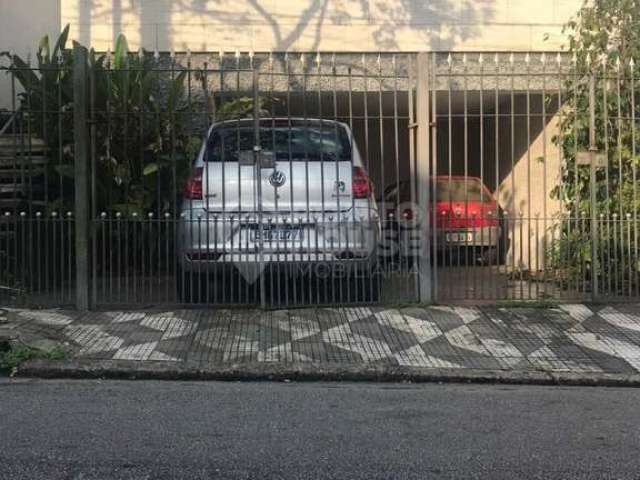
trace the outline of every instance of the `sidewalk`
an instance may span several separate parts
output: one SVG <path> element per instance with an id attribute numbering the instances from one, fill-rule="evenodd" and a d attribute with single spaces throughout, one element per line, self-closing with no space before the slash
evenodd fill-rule
<path id="1" fill-rule="evenodd" d="M 275 311 L 245 310 L 205 310 L 98 312 L 82 313 L 66 311 L 29 310 L 5 310 L 10 325 L 28 332 L 48 332 L 48 338 L 64 339 L 72 347 L 72 357 L 66 362 L 34 361 L 25 363 L 18 374 L 41 376 L 153 378 L 328 379 L 498 381 L 524 383 L 560 383 L 640 385 L 640 305 L 620 304 L 610 306 L 574 304 L 547 308 L 521 307 L 453 307 L 443 306 L 396 308 L 379 307 L 299 309 Z"/>

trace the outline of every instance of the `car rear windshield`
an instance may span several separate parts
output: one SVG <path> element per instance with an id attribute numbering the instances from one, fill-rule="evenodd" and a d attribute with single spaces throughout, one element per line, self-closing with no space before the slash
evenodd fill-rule
<path id="1" fill-rule="evenodd" d="M 443 202 L 486 201 L 490 201 L 492 198 L 490 191 L 483 186 L 479 179 L 475 178 L 462 179 L 453 177 L 450 181 L 448 178 L 440 178 L 436 180 L 436 201 Z M 407 181 L 402 181 L 399 183 L 400 195 L 400 201 L 411 201 L 411 184 Z M 397 201 L 398 189 L 398 184 L 392 184 L 386 188 L 383 196 L 386 201 Z M 430 186 L 433 187 L 433 182 Z"/>
<path id="2" fill-rule="evenodd" d="M 317 122 L 310 123 L 298 122 L 290 124 L 286 123 L 265 123 L 260 124 L 260 146 L 263 152 L 275 156 L 277 160 L 297 160 L 324 161 L 351 160 L 351 147 L 349 138 L 345 129 L 336 123 L 328 122 L 323 123 Z M 215 128 L 208 139 L 206 154 L 206 160 L 210 162 L 231 162 L 251 158 L 255 141 L 255 131 L 252 125 L 243 124 L 237 125 L 232 123 L 227 126 Z"/>
<path id="3" fill-rule="evenodd" d="M 488 191 L 483 187 L 481 182 L 478 179 L 468 178 L 466 179 L 438 179 L 436 185 L 436 194 L 438 202 L 447 202 L 484 201 L 490 201 L 491 197 Z"/>

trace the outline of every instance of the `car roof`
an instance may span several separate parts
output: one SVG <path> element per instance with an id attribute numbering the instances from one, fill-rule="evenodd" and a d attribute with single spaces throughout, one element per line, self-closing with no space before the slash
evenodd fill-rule
<path id="1" fill-rule="evenodd" d="M 464 180 L 481 181 L 483 180 L 479 177 L 475 176 L 453 175 L 449 176 L 450 175 L 435 175 L 437 176 L 431 176 L 437 180 Z"/>
<path id="2" fill-rule="evenodd" d="M 336 120 L 308 117 L 260 117 L 258 122 L 263 123 L 310 123 L 315 124 L 317 123 L 336 124 L 348 129 L 348 125 L 344 122 Z M 227 125 L 252 125 L 256 121 L 252 118 L 241 118 L 239 119 L 231 119 L 213 123 L 211 128 L 215 128 Z"/>
<path id="3" fill-rule="evenodd" d="M 432 179 L 436 179 L 436 181 L 463 180 L 469 180 L 480 183 L 485 191 L 487 191 L 493 200 L 494 198 L 494 193 L 483 183 L 481 178 L 476 176 L 452 175 L 453 176 L 445 175 L 438 175 L 430 177 Z M 385 187 L 383 191 L 383 195 L 388 194 L 389 191 L 397 186 L 399 186 L 400 191 L 406 194 L 406 188 L 410 186 L 410 181 L 405 179 L 398 182 L 391 183 Z"/>

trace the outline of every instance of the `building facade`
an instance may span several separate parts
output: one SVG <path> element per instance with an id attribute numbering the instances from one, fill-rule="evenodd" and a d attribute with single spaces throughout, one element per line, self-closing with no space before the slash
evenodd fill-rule
<path id="1" fill-rule="evenodd" d="M 100 49 L 112 48 L 116 37 L 121 31 L 126 33 L 133 47 L 142 46 L 148 50 L 236 51 L 338 51 L 552 51 L 560 49 L 563 43 L 561 28 L 582 4 L 582 0 L 540 0 L 534 3 L 526 0 L 283 0 L 30 0 L 22 2 L 1 0 L 0 43 L 5 47 L 22 53 L 33 46 L 43 33 L 55 33 L 67 24 L 71 25 L 72 38 Z"/>

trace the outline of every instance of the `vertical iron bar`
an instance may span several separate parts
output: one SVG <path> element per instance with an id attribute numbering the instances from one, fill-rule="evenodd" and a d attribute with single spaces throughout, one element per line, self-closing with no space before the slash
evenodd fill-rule
<path id="1" fill-rule="evenodd" d="M 599 296 L 598 287 L 598 258 L 597 254 L 598 248 L 597 228 L 596 185 L 596 167 L 593 157 L 590 166 L 590 198 L 591 220 L 590 224 L 591 244 L 591 298 L 594 302 Z M 589 150 L 593 156 L 597 151 L 596 137 L 595 96 L 595 75 L 592 73 L 589 78 Z"/>
<path id="2" fill-rule="evenodd" d="M 433 254 L 431 285 L 432 289 L 432 298 L 437 300 L 438 296 L 439 277 L 438 266 L 438 253 L 439 247 L 438 243 L 437 212 L 437 200 L 438 198 L 436 178 L 438 174 L 438 159 L 437 146 L 438 142 L 437 127 L 437 83 L 438 79 L 437 74 L 437 55 L 435 52 L 431 55 L 429 73 L 432 82 L 431 95 L 431 101 L 430 126 L 429 133 L 431 137 L 431 146 L 429 186 L 432 190 L 430 194 L 430 206 L 433 205 L 433 214 L 430 233 L 432 234 L 431 243 Z"/>
<path id="3" fill-rule="evenodd" d="M 638 242 L 638 195 L 637 162 L 632 161 L 632 199 L 633 210 L 632 214 L 633 220 L 633 250 L 637 258 L 639 245 Z M 634 64 L 630 62 L 630 71 L 631 77 L 630 81 L 631 99 L 631 137 L 632 147 L 631 145 L 632 158 L 636 159 L 636 122 L 635 89 L 635 73 Z M 635 264 L 633 279 L 635 296 L 638 296 L 640 288 L 639 275 L 639 270 L 637 263 L 633 263 Z"/>
<path id="4" fill-rule="evenodd" d="M 353 133 L 353 96 L 352 73 L 352 64 L 350 63 L 347 70 L 348 92 L 348 113 L 349 117 L 348 120 L 351 137 L 349 138 L 351 154 L 351 166 L 353 166 L 353 146 L 354 142 Z M 350 301 L 353 293 L 354 298 L 357 297 L 357 283 L 351 281 L 352 275 L 349 274 L 347 282 L 347 297 Z M 355 210 L 354 205 L 355 201 L 352 195 L 351 202 L 351 224 L 355 226 Z M 347 246 L 349 243 L 349 233 L 347 233 L 347 239 L 346 237 Z M 355 231 L 353 236 L 355 240 Z"/>
<path id="5" fill-rule="evenodd" d="M 257 184 L 258 228 L 260 232 L 259 241 L 259 267 L 260 271 L 259 284 L 259 290 L 260 304 L 262 308 L 266 308 L 265 281 L 264 268 L 265 264 L 264 255 L 264 232 L 262 231 L 263 211 L 261 168 L 260 135 L 260 116 L 259 93 L 259 70 L 252 64 L 253 84 L 253 115 L 254 137 L 254 177 Z"/>
<path id="6" fill-rule="evenodd" d="M 485 134 L 484 123 L 485 119 L 484 106 L 484 65 L 482 52 L 480 53 L 479 62 L 480 73 L 479 88 L 479 139 L 480 167 L 480 204 L 484 205 L 485 165 L 485 161 L 484 157 L 485 145 L 484 138 Z M 476 242 L 477 228 L 480 225 L 484 225 L 485 215 L 484 211 L 482 207 L 478 213 L 479 217 L 479 223 L 474 220 L 474 243 Z M 478 249 L 478 255 L 482 258 L 485 240 L 483 227 L 479 227 L 480 239 L 480 246 Z M 486 269 L 483 261 L 478 262 L 474 254 L 474 279 L 479 268 Z M 480 298 L 484 300 L 485 282 L 481 273 L 480 284 Z M 474 298 L 475 300 L 477 291 L 474 287 Z"/>
<path id="7" fill-rule="evenodd" d="M 543 53 L 541 59 L 543 64 L 542 67 L 542 120 L 541 124 L 542 132 L 542 151 L 543 187 L 543 207 L 542 246 L 542 250 L 538 246 L 538 241 L 536 242 L 537 256 L 542 255 L 542 261 L 537 263 L 542 270 L 543 281 L 542 283 L 543 289 L 543 293 L 546 293 L 547 284 L 546 269 L 547 235 L 547 152 L 546 129 L 546 92 L 547 88 L 546 81 L 546 65 L 545 56 Z"/>
<path id="8" fill-rule="evenodd" d="M 431 303 L 433 299 L 432 290 L 431 246 L 431 228 L 429 214 L 431 200 L 430 196 L 431 150 L 431 140 L 430 83 L 429 57 L 427 53 L 418 53 L 417 58 L 416 116 L 418 132 L 416 151 L 416 171 L 418 198 L 418 203 L 422 212 L 424 212 L 422 221 L 420 238 L 421 242 L 419 265 L 419 271 L 420 301 L 424 303 Z"/>
<path id="9" fill-rule="evenodd" d="M 496 207 L 495 216 L 497 220 L 498 229 L 496 231 L 496 247 L 495 264 L 496 270 L 492 277 L 495 276 L 495 285 L 494 298 L 501 298 L 500 291 L 501 275 L 500 260 L 502 257 L 502 250 L 501 239 L 502 234 L 501 229 L 502 227 L 499 213 L 500 209 L 500 181 L 499 152 L 500 148 L 499 137 L 500 113 L 499 100 L 499 83 L 500 79 L 499 64 L 499 58 L 497 53 L 495 59 L 495 80 L 494 103 L 495 114 L 494 121 L 494 145 L 495 167 L 495 187 L 493 192 L 496 203 Z"/>
<path id="10" fill-rule="evenodd" d="M 636 256 L 636 262 L 638 257 L 638 195 L 637 162 L 631 162 L 632 174 L 632 198 L 633 244 L 633 250 Z M 631 108 L 631 148 L 632 158 L 636 159 L 636 122 L 635 89 L 635 72 L 634 63 L 631 61 L 629 66 L 630 72 Z M 637 297 L 640 289 L 639 280 L 639 269 L 637 263 L 633 262 L 635 266 L 633 276 L 634 292 Z"/>
<path id="11" fill-rule="evenodd" d="M 394 164 L 395 182 L 400 188 L 400 166 L 399 143 L 399 133 L 398 88 L 398 75 L 396 54 L 392 56 L 393 76 L 393 126 L 394 140 L 393 144 L 394 148 Z M 396 277 L 399 277 L 398 280 L 404 280 L 403 271 L 403 265 L 408 256 L 408 242 L 404 245 L 398 245 L 398 266 L 394 268 L 398 270 Z M 406 234 L 408 223 L 403 215 L 401 218 L 400 209 L 396 208 L 395 213 L 398 222 L 402 222 L 404 231 Z M 400 240 L 400 229 L 398 227 L 397 236 L 394 240 L 397 244 Z M 401 201 L 398 196 L 398 203 Z M 381 215 L 385 215 L 384 210 Z M 383 216 L 383 221 L 387 220 Z M 383 202 L 386 200 L 382 198 Z"/>
<path id="12" fill-rule="evenodd" d="M 511 179 L 510 204 L 510 216 L 515 219 L 517 218 L 515 198 L 516 185 L 515 181 L 516 171 L 515 167 L 516 163 L 515 158 L 515 66 L 513 60 L 513 53 L 510 57 L 511 69 L 510 92 L 510 175 Z M 518 221 L 516 220 L 512 223 L 513 227 L 510 233 L 507 229 L 507 241 L 511 238 L 510 246 L 511 254 L 509 255 L 511 262 L 511 270 L 509 273 L 513 276 L 516 271 L 515 227 Z M 514 288 L 512 297 L 515 298 L 515 290 Z M 520 263 L 522 259 L 518 259 Z"/>
<path id="13" fill-rule="evenodd" d="M 609 116 L 608 95 L 609 81 L 607 75 L 607 61 L 604 57 L 602 60 L 602 96 L 603 106 L 602 111 L 604 134 L 603 138 L 604 142 L 604 154 L 606 159 L 605 174 L 605 197 L 604 212 L 606 216 L 606 223 L 603 228 L 599 233 L 601 235 L 602 249 L 606 246 L 606 264 L 603 255 L 601 264 L 603 268 L 600 271 L 603 277 L 601 283 L 601 290 L 605 290 L 605 276 L 606 278 L 606 292 L 611 294 L 612 284 L 612 277 L 610 273 L 611 259 L 611 206 L 609 206 L 611 174 L 609 170 Z M 595 177 L 597 181 L 597 171 Z"/>
<path id="14" fill-rule="evenodd" d="M 88 181 L 88 157 L 87 104 L 87 49 L 75 43 L 73 53 L 74 57 L 73 66 L 74 122 L 74 167 L 75 189 L 75 219 L 76 275 L 76 307 L 80 310 L 89 310 L 89 279 L 88 236 L 89 232 L 88 217 L 89 210 Z"/>
<path id="15" fill-rule="evenodd" d="M 532 261 L 531 256 L 531 221 L 532 217 L 531 213 L 531 201 L 532 197 L 531 192 L 531 99 L 530 76 L 530 58 L 528 54 L 525 58 L 526 64 L 526 127 L 527 149 L 526 158 L 527 166 L 526 168 L 527 172 L 526 176 L 527 180 L 526 192 L 527 200 L 527 212 L 526 216 L 527 220 L 526 230 L 527 236 L 527 267 L 530 274 Z M 531 282 L 528 282 L 527 287 L 528 299 L 531 299 Z"/>
<path id="16" fill-rule="evenodd" d="M 448 189 L 448 202 L 447 217 L 443 219 L 448 230 L 454 223 L 452 188 L 453 162 L 453 156 L 452 147 L 453 149 L 452 132 L 453 127 L 452 120 L 452 60 L 449 54 L 447 77 L 447 131 Z M 444 259 L 444 266 L 450 275 L 448 283 L 449 297 L 453 297 L 454 282 L 450 280 L 454 271 L 453 256 L 453 250 L 456 249 L 459 258 L 460 248 L 460 243 L 456 241 L 456 244 L 443 245 Z M 446 232 L 443 238 L 443 242 L 446 242 Z"/>

